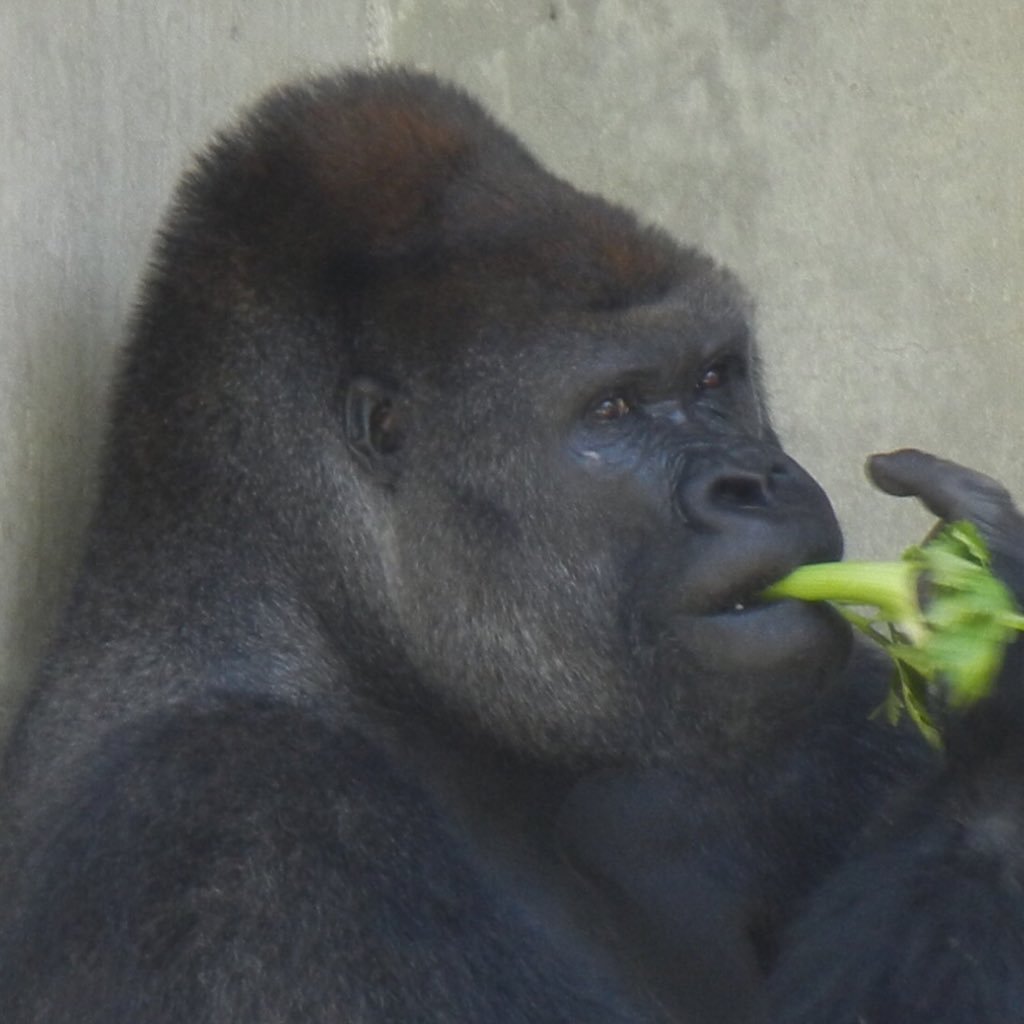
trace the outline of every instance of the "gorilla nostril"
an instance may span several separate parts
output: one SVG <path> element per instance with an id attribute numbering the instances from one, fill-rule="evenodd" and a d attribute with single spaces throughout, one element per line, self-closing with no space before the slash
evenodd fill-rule
<path id="1" fill-rule="evenodd" d="M 786 461 L 760 451 L 740 452 L 728 454 L 715 465 L 712 459 L 694 460 L 685 468 L 676 490 L 677 508 L 690 523 L 707 527 L 725 527 L 738 514 L 769 512 L 788 501 L 795 482 L 791 467 Z"/>
<path id="2" fill-rule="evenodd" d="M 775 475 L 774 470 L 766 475 L 749 472 L 730 472 L 713 481 L 709 489 L 709 496 L 711 505 L 728 508 L 765 508 L 772 502 L 773 480 Z"/>

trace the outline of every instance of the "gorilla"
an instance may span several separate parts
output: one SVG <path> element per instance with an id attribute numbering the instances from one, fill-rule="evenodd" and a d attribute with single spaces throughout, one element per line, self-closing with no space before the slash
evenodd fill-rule
<path id="1" fill-rule="evenodd" d="M 798 564 L 840 557 L 841 535 L 824 492 L 781 448 L 763 400 L 749 301 L 729 272 L 616 207 L 559 181 L 461 91 L 424 74 L 396 70 L 314 79 L 275 92 L 211 145 L 183 181 L 159 241 L 117 382 L 97 508 L 77 584 L 6 753 L 0 802 L 0 1004 L 5 1024 L 648 1024 L 768 1021 L 778 1024 L 1004 1024 L 1024 1017 L 1024 663 L 1011 647 L 993 696 L 967 714 L 948 715 L 944 756 L 875 716 L 888 674 L 830 609 L 757 596 Z M 941 519 L 971 518 L 985 534 L 1007 584 L 1024 594 L 1024 520 L 995 481 L 916 450 L 875 457 L 869 471 L 883 491 L 918 498 Z"/>

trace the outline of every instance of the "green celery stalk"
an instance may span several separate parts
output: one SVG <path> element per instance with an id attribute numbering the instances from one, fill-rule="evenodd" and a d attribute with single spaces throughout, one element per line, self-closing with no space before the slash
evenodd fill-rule
<path id="1" fill-rule="evenodd" d="M 923 545 L 909 548 L 899 562 L 841 562 L 801 566 L 763 592 L 768 599 L 794 598 L 806 601 L 829 601 L 859 630 L 886 649 L 896 665 L 892 690 L 883 708 L 891 722 L 907 712 L 930 742 L 941 746 L 941 738 L 929 711 L 938 700 L 959 711 L 987 695 L 1001 666 L 1005 648 L 1017 631 L 1024 630 L 1024 621 L 1008 588 L 992 574 L 990 554 L 976 527 L 966 521 L 946 525 Z"/>

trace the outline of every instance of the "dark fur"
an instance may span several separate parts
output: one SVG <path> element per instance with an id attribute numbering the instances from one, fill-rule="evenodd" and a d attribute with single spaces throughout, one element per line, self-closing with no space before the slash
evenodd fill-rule
<path id="1" fill-rule="evenodd" d="M 82 571 L 52 650 L 5 758 L 0 872 L 0 1015 L 6 1024 L 269 1022 L 735 1022 L 765 1014 L 787 1022 L 1006 1022 L 1024 1002 L 1018 672 L 1012 660 L 997 700 L 954 730 L 954 758 L 941 770 L 910 736 L 871 720 L 884 679 L 828 612 L 791 607 L 738 615 L 728 610 L 801 561 L 837 557 L 840 535 L 824 494 L 779 448 L 761 400 L 746 298 L 728 274 L 622 211 L 556 180 L 463 94 L 426 76 L 392 72 L 319 80 L 276 93 L 211 148 L 183 183 L 161 239 L 118 383 L 99 505 Z M 1002 492 L 979 503 L 976 479 L 927 462 L 910 491 L 961 495 L 957 513 L 982 518 L 1011 579 L 1024 532 Z"/>

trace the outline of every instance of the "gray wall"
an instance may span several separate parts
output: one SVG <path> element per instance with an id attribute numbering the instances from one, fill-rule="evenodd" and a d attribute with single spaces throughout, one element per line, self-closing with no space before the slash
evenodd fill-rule
<path id="1" fill-rule="evenodd" d="M 232 111 L 275 80 L 340 63 L 392 60 L 439 70 L 475 91 L 561 175 L 626 203 L 735 267 L 756 294 L 778 425 L 791 449 L 827 486 L 844 522 L 852 555 L 892 555 L 921 532 L 928 520 L 905 505 L 872 494 L 860 475 L 864 453 L 903 444 L 928 446 L 998 475 L 1024 497 L 1024 468 L 1015 454 L 1024 426 L 1024 305 L 1024 5 L 1014 0 L 613 0 L 199 0 L 1 0 L 0 22 L 0 723 L 17 698 L 69 579 L 90 505 L 105 389 L 148 244 L 169 189 L 188 154 Z"/>

